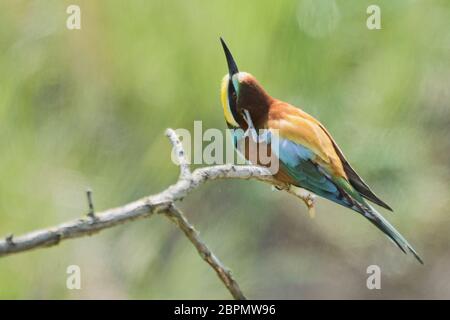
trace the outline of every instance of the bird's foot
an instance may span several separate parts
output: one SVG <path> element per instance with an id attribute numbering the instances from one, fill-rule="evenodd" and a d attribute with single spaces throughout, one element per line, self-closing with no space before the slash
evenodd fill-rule
<path id="1" fill-rule="evenodd" d="M 272 185 L 271 190 L 274 191 L 280 191 L 284 189 L 280 186 Z"/>

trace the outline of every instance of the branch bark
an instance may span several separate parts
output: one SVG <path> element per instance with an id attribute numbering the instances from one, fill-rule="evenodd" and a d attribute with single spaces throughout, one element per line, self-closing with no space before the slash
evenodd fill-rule
<path id="1" fill-rule="evenodd" d="M 216 256 L 200 238 L 197 232 L 184 215 L 174 204 L 187 196 L 190 192 L 206 182 L 211 180 L 228 179 L 254 179 L 270 184 L 303 200 L 310 210 L 314 210 L 314 197 L 305 191 L 285 185 L 274 179 L 268 169 L 256 166 L 219 165 L 200 168 L 191 172 L 183 147 L 176 133 L 171 129 L 167 129 L 166 134 L 173 146 L 180 168 L 180 173 L 178 181 L 158 194 L 148 196 L 120 207 L 115 208 L 93 214 L 52 227 L 35 231 L 16 237 L 10 234 L 0 241 L 0 257 L 30 250 L 56 245 L 65 240 L 87 236 L 126 222 L 151 216 L 156 213 L 162 213 L 176 223 L 197 250 L 202 258 L 213 268 L 232 296 L 236 299 L 246 299 L 230 272 Z"/>

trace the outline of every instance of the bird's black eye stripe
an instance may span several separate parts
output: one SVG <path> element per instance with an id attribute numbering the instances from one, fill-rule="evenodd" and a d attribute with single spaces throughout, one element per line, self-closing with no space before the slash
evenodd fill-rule
<path id="1" fill-rule="evenodd" d="M 230 79 L 228 86 L 228 99 L 230 107 L 231 112 L 234 119 L 236 120 L 238 119 L 237 106 L 237 95 L 235 91 L 234 86 L 231 80 Z"/>

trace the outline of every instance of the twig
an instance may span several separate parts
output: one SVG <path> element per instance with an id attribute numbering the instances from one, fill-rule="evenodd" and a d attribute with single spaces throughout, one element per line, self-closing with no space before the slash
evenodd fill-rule
<path id="1" fill-rule="evenodd" d="M 166 131 L 166 135 L 169 139 L 172 145 L 178 162 L 180 166 L 180 179 L 185 179 L 190 177 L 191 175 L 190 169 L 189 167 L 189 163 L 185 155 L 185 151 L 184 150 L 181 142 L 173 129 L 167 129 Z"/>
<path id="2" fill-rule="evenodd" d="M 174 147 L 177 159 L 180 165 L 180 176 L 177 182 L 158 194 L 152 195 L 119 207 L 96 213 L 88 218 L 79 218 L 50 228 L 38 230 L 13 238 L 12 234 L 0 241 L 0 257 L 12 254 L 55 245 L 67 239 L 77 238 L 87 236 L 111 227 L 134 220 L 151 216 L 155 213 L 163 213 L 175 220 L 181 229 L 197 249 L 202 257 L 216 272 L 234 298 L 239 299 L 245 298 L 236 282 L 232 277 L 230 272 L 201 240 L 181 211 L 175 208 L 174 203 L 183 199 L 192 191 L 207 181 L 223 179 L 255 179 L 275 186 L 303 200 L 308 206 L 313 206 L 313 198 L 275 180 L 267 168 L 246 165 L 242 166 L 228 165 L 221 165 L 199 168 L 191 173 L 188 162 L 185 157 L 185 153 L 177 136 L 172 129 L 167 129 L 166 134 Z M 88 192 L 89 213 L 94 214 L 92 199 Z"/>
<path id="3" fill-rule="evenodd" d="M 14 246 L 14 242 L 13 239 L 14 235 L 12 233 L 8 235 L 5 238 L 5 242 L 12 246 Z"/>
<path id="4" fill-rule="evenodd" d="M 246 299 L 238 284 L 234 279 L 229 269 L 223 265 L 220 261 L 208 247 L 200 238 L 198 233 L 195 229 L 189 222 L 181 211 L 172 204 L 164 213 L 180 228 L 195 247 L 202 258 L 214 269 L 221 280 L 235 299 L 238 300 L 242 300 Z"/>
<path id="5" fill-rule="evenodd" d="M 87 189 L 86 192 L 88 203 L 89 210 L 87 215 L 92 219 L 96 219 L 95 214 L 93 202 L 92 197 L 92 191 L 91 189 Z"/>

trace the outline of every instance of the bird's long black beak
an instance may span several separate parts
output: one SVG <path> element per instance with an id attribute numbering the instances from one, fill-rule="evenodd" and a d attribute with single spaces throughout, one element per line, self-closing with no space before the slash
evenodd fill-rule
<path id="1" fill-rule="evenodd" d="M 231 53 L 224 41 L 220 36 L 220 40 L 222 44 L 225 54 L 227 61 L 229 71 L 229 75 L 230 79 L 231 79 L 233 75 L 239 72 L 239 71 Z"/>

